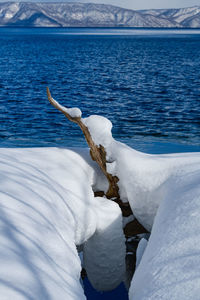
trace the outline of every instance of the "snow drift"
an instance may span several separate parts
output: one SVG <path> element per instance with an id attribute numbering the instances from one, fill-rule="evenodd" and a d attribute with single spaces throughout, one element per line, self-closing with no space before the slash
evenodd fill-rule
<path id="1" fill-rule="evenodd" d="M 191 153 L 160 155 L 150 155 L 135 150 L 113 139 L 111 131 L 112 127 L 112 123 L 104 117 L 98 116 L 90 116 L 90 117 L 83 119 L 84 124 L 86 124 L 95 143 L 104 146 L 107 156 L 107 169 L 112 175 L 116 175 L 119 179 L 119 183 L 118 183 L 121 201 L 129 202 L 135 216 L 138 220 L 147 230 L 151 230 L 158 207 L 160 203 L 171 191 L 173 180 L 178 180 L 189 173 L 191 174 L 196 171 L 200 171 L 200 153 Z M 99 128 L 103 128 L 103 135 L 99 133 Z"/>
<path id="2" fill-rule="evenodd" d="M 99 213 L 96 207 L 100 205 L 93 195 L 92 186 L 96 180 L 95 168 L 91 166 L 92 162 L 88 163 L 88 156 L 83 150 L 83 157 L 78 153 L 69 149 L 47 148 L 23 149 L 6 149 L 0 149 L 0 191 L 1 195 L 0 210 L 0 289 L 1 299 L 74 299 L 85 299 L 80 280 L 81 263 L 77 252 L 76 245 L 83 244 L 93 236 L 96 241 L 96 249 L 92 249 L 97 253 L 96 260 L 98 259 L 98 251 L 102 252 L 101 248 L 105 249 L 106 245 L 98 241 L 98 237 L 95 239 L 96 231 L 98 236 L 102 225 L 108 239 L 110 237 L 109 228 L 114 221 L 116 228 L 108 251 L 104 256 L 104 271 L 113 275 L 113 269 L 119 271 L 115 273 L 115 280 L 111 284 L 111 289 L 123 280 L 125 266 L 125 247 L 122 229 L 122 220 L 119 207 L 114 203 L 108 204 L 104 211 L 104 220 L 107 219 L 107 224 L 102 224 L 98 217 Z M 119 257 L 109 258 L 117 250 Z M 112 206 L 112 214 L 108 211 Z M 109 289 L 108 282 L 105 289 Z M 88 251 L 91 251 L 88 244 Z"/>
<path id="3" fill-rule="evenodd" d="M 119 143 L 112 138 L 111 131 L 112 127 L 109 122 L 104 122 L 103 118 L 96 116 L 96 118 L 90 116 L 85 122 L 94 140 L 96 139 L 97 133 L 99 128 L 104 126 L 104 135 L 99 137 L 100 144 L 104 146 L 107 154 L 107 169 L 112 175 L 116 175 L 119 179 L 120 196 L 123 201 L 128 201 L 135 216 L 143 226 L 149 230 L 153 229 L 151 237 L 146 249 L 146 242 L 142 239 L 138 251 L 138 262 L 139 266 L 132 281 L 129 295 L 130 300 L 171 299 L 199 299 L 200 290 L 199 269 L 199 259 L 200 253 L 199 248 L 200 238 L 198 232 L 200 228 L 199 222 L 200 216 L 200 153 L 192 153 L 161 155 L 150 155 L 139 152 L 132 149 L 123 144 Z M 160 208 L 154 224 L 154 221 L 159 205 Z"/>
<path id="4" fill-rule="evenodd" d="M 200 171 L 195 171 L 176 178 L 172 178 L 168 183 L 171 188 L 170 191 L 159 207 L 149 242 L 145 250 L 144 254 L 132 281 L 129 299 L 140 300 L 147 300 L 161 299 L 166 300 L 170 299 L 175 300 L 181 299 L 185 300 L 187 299 L 198 300 L 200 293 L 200 269 L 199 271 L 200 258 Z"/>

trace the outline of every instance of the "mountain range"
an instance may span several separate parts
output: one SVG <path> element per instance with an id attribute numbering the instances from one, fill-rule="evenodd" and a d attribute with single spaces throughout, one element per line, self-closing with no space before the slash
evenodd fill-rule
<path id="1" fill-rule="evenodd" d="M 35 3 L 27 2 L 0 2 L 0 26 L 11 26 L 34 27 L 142 27 L 146 28 L 150 27 L 161 28 L 172 28 L 176 27 L 181 28 L 200 28 L 200 6 L 190 7 L 191 8 L 169 9 L 134 10 L 131 10 L 111 5 L 88 3 L 84 3 L 42 2 Z"/>

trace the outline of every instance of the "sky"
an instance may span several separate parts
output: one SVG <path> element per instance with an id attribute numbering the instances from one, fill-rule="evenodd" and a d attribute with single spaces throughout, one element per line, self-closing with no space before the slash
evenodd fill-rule
<path id="1" fill-rule="evenodd" d="M 200 6 L 200 0 L 122 0 L 71 0 L 23 0 L 21 1 L 34 2 L 81 2 L 88 3 L 86 2 L 95 3 L 99 3 L 110 4 L 126 8 L 133 9 L 148 9 L 155 8 L 153 9 L 168 8 L 179 8 L 196 6 L 196 5 Z M 0 2 L 5 2 L 8 0 L 0 0 Z M 17 2 L 22 0 L 11 0 Z"/>
<path id="2" fill-rule="evenodd" d="M 80 2 L 88 2 L 101 3 L 117 5 L 118 6 L 133 9 L 139 9 L 164 8 L 176 8 L 189 7 L 199 5 L 200 7 L 200 0 L 122 0 L 89 0 L 79 1 Z M 71 3 L 75 1 L 71 0 Z"/>

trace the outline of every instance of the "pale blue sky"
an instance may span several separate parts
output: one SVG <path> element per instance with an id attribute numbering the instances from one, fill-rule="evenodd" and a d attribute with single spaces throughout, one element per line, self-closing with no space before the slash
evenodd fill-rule
<path id="1" fill-rule="evenodd" d="M 137 9 L 164 8 L 176 8 L 189 7 L 196 6 L 196 5 L 200 6 L 200 0 L 23 0 L 21 1 L 34 2 L 81 2 L 88 3 L 86 2 L 111 4 L 116 5 L 122 7 L 133 9 Z M 0 2 L 6 2 L 6 0 L 0 0 Z"/>
<path id="2" fill-rule="evenodd" d="M 200 0 L 89 0 L 91 1 L 86 0 L 80 1 L 80 0 L 76 2 L 86 2 L 103 3 L 117 5 L 117 6 L 129 8 L 134 9 L 141 9 L 160 8 L 174 8 L 189 7 L 193 6 L 198 5 L 200 6 Z M 73 0 L 70 2 L 74 2 Z"/>

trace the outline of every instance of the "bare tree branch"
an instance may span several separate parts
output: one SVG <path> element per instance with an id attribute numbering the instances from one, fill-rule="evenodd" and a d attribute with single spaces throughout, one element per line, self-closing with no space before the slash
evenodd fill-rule
<path id="1" fill-rule="evenodd" d="M 117 176 L 113 176 L 113 175 L 107 172 L 106 161 L 106 153 L 105 148 L 101 145 L 98 147 L 94 142 L 88 129 L 84 124 L 82 121 L 81 116 L 81 112 L 79 109 L 80 115 L 72 113 L 72 114 L 68 113 L 71 111 L 73 112 L 74 109 L 68 109 L 65 107 L 61 105 L 55 100 L 52 97 L 49 89 L 47 86 L 47 94 L 49 102 L 57 109 L 63 113 L 68 119 L 69 120 L 79 125 L 84 135 L 88 145 L 90 149 L 90 154 L 92 159 L 97 162 L 97 163 L 106 177 L 108 181 L 109 185 L 108 191 L 106 192 L 106 196 L 108 199 L 112 199 L 117 203 L 118 203 L 121 209 L 124 216 L 129 215 L 130 215 L 131 209 L 129 204 L 125 203 L 123 203 L 120 199 L 118 183 L 119 180 Z M 146 232 L 146 231 L 140 223 L 135 219 L 134 223 L 135 227 L 135 231 L 138 233 L 137 234 Z"/>
<path id="2" fill-rule="evenodd" d="M 118 191 L 119 189 L 117 185 L 118 179 L 116 176 L 113 176 L 107 172 L 106 167 L 106 152 L 103 146 L 101 145 L 98 147 L 94 142 L 88 129 L 84 124 L 81 119 L 81 117 L 73 117 L 68 113 L 66 108 L 58 103 L 57 101 L 52 98 L 49 88 L 47 86 L 47 94 L 49 102 L 57 109 L 63 113 L 69 120 L 77 124 L 78 124 L 81 129 L 90 148 L 90 153 L 93 160 L 97 162 L 104 174 L 108 180 L 109 184 L 109 188 L 106 194 L 108 198 L 116 197 L 118 198 L 119 196 Z"/>

